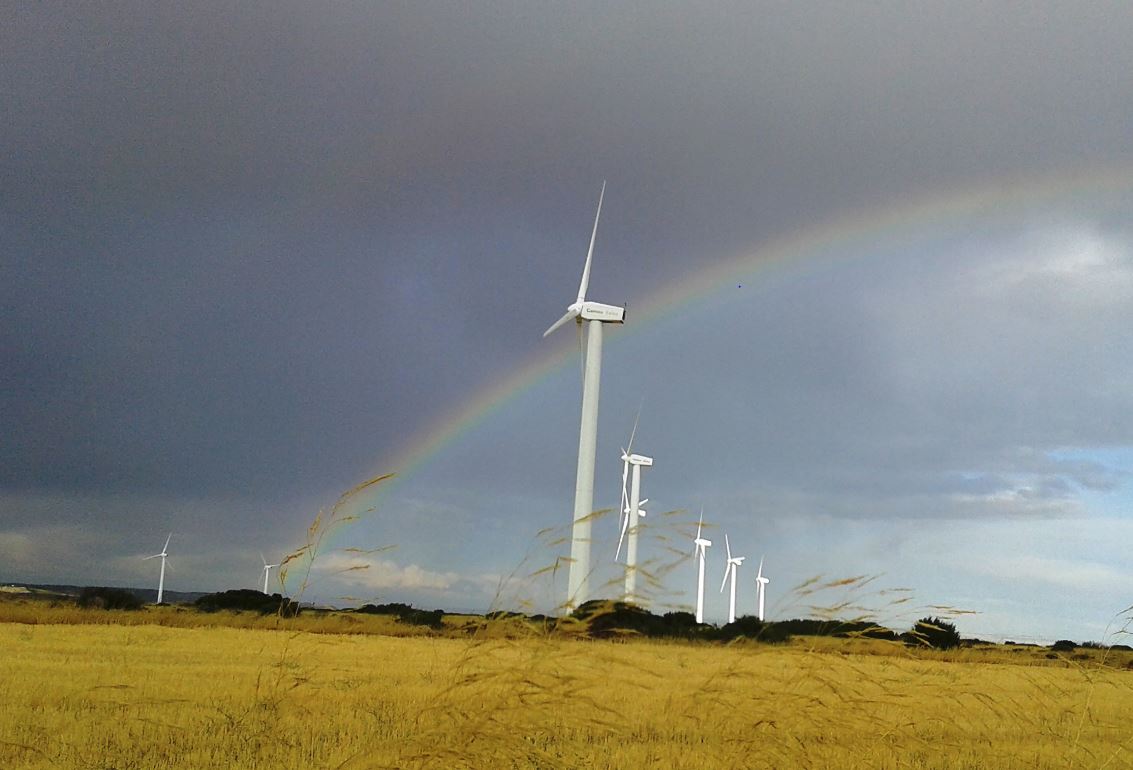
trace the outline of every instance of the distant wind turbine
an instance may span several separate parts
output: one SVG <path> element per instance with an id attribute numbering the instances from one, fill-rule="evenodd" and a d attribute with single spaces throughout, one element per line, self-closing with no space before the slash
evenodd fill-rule
<path id="1" fill-rule="evenodd" d="M 577 607 L 589 599 L 591 517 L 593 510 L 593 497 L 602 341 L 602 324 L 607 323 L 624 323 L 625 308 L 588 301 L 586 297 L 596 236 L 605 189 L 603 182 L 591 239 L 576 300 L 568 306 L 565 314 L 543 333 L 544 338 L 569 321 L 574 320 L 581 326 L 583 320 L 589 322 L 584 368 L 581 420 L 571 543 L 571 557 L 568 580 L 567 607 Z"/>
<path id="2" fill-rule="evenodd" d="M 727 534 L 725 535 L 727 554 L 727 559 L 724 576 L 720 589 L 721 593 L 731 577 L 730 591 L 729 614 L 728 623 L 733 623 L 736 618 L 736 595 L 737 569 L 747 557 L 733 557 L 730 548 L 730 543 Z"/>
<path id="3" fill-rule="evenodd" d="M 696 617 L 697 623 L 704 623 L 704 588 L 706 549 L 712 545 L 711 541 L 702 537 L 703 511 L 701 511 L 700 519 L 694 544 L 694 555 L 698 563 L 698 571 Z"/>
<path id="4" fill-rule="evenodd" d="M 166 568 L 167 550 L 171 537 L 170 533 L 160 553 L 145 557 L 142 560 L 147 560 L 161 557 L 161 564 L 158 590 L 157 593 L 157 604 L 162 604 L 163 600 L 163 596 L 164 580 Z"/>
<path id="5" fill-rule="evenodd" d="M 642 507 L 649 499 L 640 499 L 641 468 L 653 466 L 653 458 L 632 453 L 632 447 L 637 427 L 636 418 L 628 445 L 622 452 L 623 467 L 622 482 L 622 524 L 615 559 L 620 555 L 623 540 L 626 541 L 626 560 L 624 601 L 635 604 L 638 600 L 636 592 L 636 581 L 638 565 L 638 541 L 639 517 L 644 517 L 647 513 Z"/>
<path id="6" fill-rule="evenodd" d="M 763 576 L 762 572 L 763 560 L 763 556 L 761 558 L 756 578 L 758 601 L 758 611 L 757 616 L 760 621 L 765 620 L 765 586 L 769 583 L 769 579 Z"/>
<path id="7" fill-rule="evenodd" d="M 279 564 L 268 564 L 261 551 L 260 555 L 263 566 L 263 570 L 264 584 L 263 593 L 268 594 L 269 577 L 271 569 L 280 566 Z"/>

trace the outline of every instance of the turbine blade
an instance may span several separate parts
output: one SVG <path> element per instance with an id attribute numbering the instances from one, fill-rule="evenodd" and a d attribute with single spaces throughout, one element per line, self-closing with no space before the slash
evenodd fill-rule
<path id="1" fill-rule="evenodd" d="M 758 569 L 757 580 L 762 580 L 762 569 L 764 558 L 765 557 L 761 556 Z"/>
<path id="2" fill-rule="evenodd" d="M 142 557 L 142 560 L 147 560 L 160 557 L 163 554 L 155 554 L 150 556 L 144 557 Z"/>
<path id="3" fill-rule="evenodd" d="M 615 562 L 620 556 L 620 550 L 628 528 L 629 519 L 628 510 L 624 515 L 615 558 Z"/>
<path id="4" fill-rule="evenodd" d="M 725 535 L 727 554 L 727 559 L 731 562 L 732 557 L 730 549 L 730 544 L 727 533 Z"/>
<path id="5" fill-rule="evenodd" d="M 632 448 L 640 416 L 642 406 L 640 403 L 637 411 L 628 444 L 624 454 L 628 455 L 632 453 Z"/>
<path id="6" fill-rule="evenodd" d="M 267 565 L 268 567 L 268 564 L 262 552 L 260 552 L 261 560 L 266 569 Z"/>
<path id="7" fill-rule="evenodd" d="M 731 563 L 726 563 L 724 576 L 721 585 L 720 592 L 722 593 L 726 585 L 731 567 Z"/>
<path id="8" fill-rule="evenodd" d="M 574 309 L 570 309 L 563 316 L 544 332 L 543 336 L 544 338 L 569 321 L 578 316 L 579 311 Z"/>
<path id="9" fill-rule="evenodd" d="M 162 552 L 164 553 L 167 549 L 169 543 L 171 539 L 171 534 L 173 533 L 169 533 Z"/>
<path id="10" fill-rule="evenodd" d="M 628 523 L 630 508 L 627 483 L 628 460 L 623 461 L 621 505 L 621 512 L 623 516 L 624 522 Z M 623 538 L 625 531 L 625 525 L 623 522 L 622 533 Z M 620 553 L 621 539 L 619 539 L 618 553 Z"/>
<path id="11" fill-rule="evenodd" d="M 702 530 L 703 520 L 703 507 L 700 510 L 700 515 L 698 523 L 698 528 L 697 530 L 696 539 L 700 539 Z"/>
<path id="12" fill-rule="evenodd" d="M 577 302 L 580 304 L 585 301 L 585 297 L 588 287 L 592 258 L 600 216 L 606 183 L 607 182 L 603 181 L 595 220 L 592 232 L 592 235 L 578 293 Z"/>

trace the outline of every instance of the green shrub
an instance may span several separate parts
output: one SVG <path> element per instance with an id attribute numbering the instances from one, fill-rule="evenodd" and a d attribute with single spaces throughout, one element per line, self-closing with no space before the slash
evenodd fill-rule
<path id="1" fill-rule="evenodd" d="M 110 610 L 139 610 L 142 605 L 142 600 L 132 592 L 125 589 L 109 587 L 89 587 L 83 589 L 76 599 L 76 603 L 79 607 Z"/>
<path id="2" fill-rule="evenodd" d="M 902 635 L 905 644 L 911 646 L 925 646 L 935 649 L 945 650 L 957 647 L 961 644 L 961 637 L 953 624 L 936 617 L 926 617 L 917 621 L 912 630 Z"/>
<path id="3" fill-rule="evenodd" d="M 209 613 L 221 610 L 248 611 L 257 612 L 264 615 L 275 613 L 288 617 L 293 617 L 299 613 L 299 604 L 277 593 L 269 595 L 252 589 L 236 589 L 202 596 L 196 600 L 195 605 L 200 611 Z"/>
<path id="4" fill-rule="evenodd" d="M 408 604 L 400 603 L 379 604 L 367 604 L 354 611 L 359 613 L 383 615 L 393 615 L 401 622 L 413 625 L 421 625 L 436 629 L 443 628 L 443 621 L 444 611 L 439 609 L 428 611 L 417 609 Z"/>

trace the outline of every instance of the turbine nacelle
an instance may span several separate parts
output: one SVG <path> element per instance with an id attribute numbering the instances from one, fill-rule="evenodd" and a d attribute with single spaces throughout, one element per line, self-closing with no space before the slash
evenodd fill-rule
<path id="1" fill-rule="evenodd" d="M 636 454 L 626 454 L 623 450 L 622 458 L 623 462 L 632 465 L 647 467 L 651 467 L 653 464 L 654 458 Z"/>
<path id="2" fill-rule="evenodd" d="M 577 315 L 582 320 L 596 320 L 608 323 L 624 323 L 626 313 L 625 309 L 621 307 L 594 302 L 587 301 L 582 304 L 580 310 Z"/>
<path id="3" fill-rule="evenodd" d="M 171 540 L 171 534 L 170 532 L 164 545 L 162 551 L 158 553 L 151 556 L 143 557 L 143 560 L 146 560 L 160 557 L 164 559 L 168 556 L 167 551 L 169 543 Z"/>
<path id="4" fill-rule="evenodd" d="M 702 537 L 703 519 L 703 510 L 701 510 L 697 530 L 696 536 L 694 540 L 694 554 L 698 553 L 702 558 L 706 558 L 706 548 L 712 546 L 712 541 L 706 539 Z"/>

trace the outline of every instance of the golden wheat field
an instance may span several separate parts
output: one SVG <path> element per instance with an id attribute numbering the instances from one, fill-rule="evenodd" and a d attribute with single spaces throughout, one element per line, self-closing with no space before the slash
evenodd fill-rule
<path id="1" fill-rule="evenodd" d="M 270 628 L 285 621 L 257 618 L 262 627 L 177 627 L 167 610 L 155 624 L 0 622 L 0 768 L 401 768 L 917 768 L 977 770 L 987 768 L 1125 768 L 1133 766 L 1133 671 L 1100 654 L 1078 660 L 969 651 L 943 656 L 862 642 L 718 645 L 582 640 L 485 629 L 464 638 L 332 633 L 329 626 L 301 631 Z"/>

